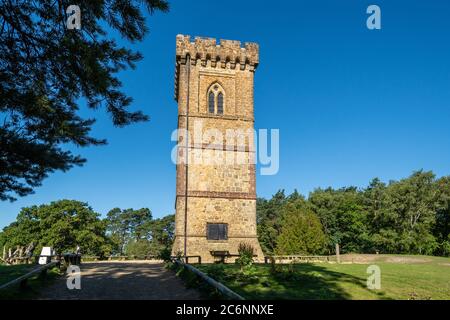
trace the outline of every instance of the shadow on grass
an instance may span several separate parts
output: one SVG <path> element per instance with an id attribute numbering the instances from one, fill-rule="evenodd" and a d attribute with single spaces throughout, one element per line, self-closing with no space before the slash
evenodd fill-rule
<path id="1" fill-rule="evenodd" d="M 200 268 L 229 287 L 229 288 L 248 299 L 275 299 L 308 300 L 336 300 L 351 299 L 352 297 L 349 293 L 348 287 L 359 288 L 365 290 L 379 299 L 385 299 L 384 293 L 369 291 L 366 286 L 366 278 L 350 275 L 346 273 L 338 272 L 316 264 L 297 264 L 295 265 L 277 265 L 274 272 L 269 265 L 255 265 L 243 275 L 239 271 L 237 267 L 232 265 L 227 265 L 223 267 L 224 273 L 221 275 L 217 275 L 217 267 L 211 266 L 201 266 Z"/>
<path id="2" fill-rule="evenodd" d="M 10 281 L 15 279 L 20 276 L 29 271 L 32 270 L 35 265 L 30 265 L 22 264 L 20 265 L 0 265 L 0 285 L 4 284 Z"/>
<path id="3" fill-rule="evenodd" d="M 56 267 L 46 271 L 48 272 L 44 275 L 42 274 L 34 276 L 28 279 L 26 286 L 22 287 L 18 284 L 0 290 L 0 300 L 25 300 L 32 299 L 36 298 L 41 290 L 51 284 L 53 280 L 60 276 L 60 271 Z M 7 277 L 6 272 L 3 274 L 4 278 L 2 279 L 8 279 L 8 281 L 12 280 L 22 275 L 26 272 L 31 270 L 35 266 L 31 265 L 20 265 L 16 266 L 10 266 L 15 267 L 8 270 Z M 2 282 L 6 283 L 7 281 Z"/>

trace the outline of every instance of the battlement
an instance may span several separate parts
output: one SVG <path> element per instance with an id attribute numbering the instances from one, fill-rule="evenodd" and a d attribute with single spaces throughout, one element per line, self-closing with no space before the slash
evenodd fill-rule
<path id="1" fill-rule="evenodd" d="M 176 59 L 175 82 L 175 100 L 178 100 L 178 86 L 180 65 L 186 64 L 189 56 L 191 65 L 211 66 L 213 68 L 233 69 L 254 71 L 259 63 L 259 47 L 257 43 L 246 42 L 243 47 L 240 41 L 230 40 L 221 40 L 219 45 L 215 38 L 196 37 L 191 43 L 191 37 L 187 35 L 177 35 L 176 40 Z"/>
<path id="2" fill-rule="evenodd" d="M 177 35 L 176 40 L 176 55 L 177 63 L 186 63 L 186 58 L 189 54 L 192 64 L 196 64 L 200 61 L 204 66 L 210 60 L 212 68 L 218 66 L 225 68 L 230 67 L 228 68 L 234 69 L 238 65 L 242 71 L 250 66 L 252 70 L 257 67 L 259 60 L 259 49 L 258 44 L 246 42 L 242 48 L 241 43 L 242 42 L 233 40 L 220 40 L 220 44 L 217 43 L 215 38 L 208 38 L 196 37 L 192 43 L 190 36 L 182 35 Z"/>

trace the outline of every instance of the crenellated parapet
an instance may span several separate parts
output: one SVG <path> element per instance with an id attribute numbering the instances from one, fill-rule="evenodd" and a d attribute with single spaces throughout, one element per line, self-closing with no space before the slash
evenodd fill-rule
<path id="1" fill-rule="evenodd" d="M 221 40 L 218 44 L 215 38 L 195 37 L 194 42 L 189 35 L 177 35 L 176 40 L 176 61 L 175 84 L 175 99 L 177 99 L 178 89 L 179 66 L 187 63 L 188 57 L 191 65 L 209 66 L 213 68 L 217 68 L 237 70 L 245 70 L 254 71 L 259 63 L 259 47 L 257 43 L 247 42 L 242 46 L 240 41 L 230 40 Z"/>
<path id="2" fill-rule="evenodd" d="M 209 60 L 212 67 L 218 67 L 235 69 L 237 66 L 243 70 L 248 66 L 252 69 L 256 68 L 259 62 L 259 51 L 258 44 L 254 43 L 246 43 L 242 47 L 240 41 L 228 40 L 220 40 L 220 44 L 213 38 L 206 38 L 196 37 L 192 43 L 190 36 L 181 35 L 177 35 L 176 42 L 176 54 L 177 62 L 184 64 L 188 55 L 190 56 L 191 62 L 193 64 L 201 63 L 205 65 Z"/>

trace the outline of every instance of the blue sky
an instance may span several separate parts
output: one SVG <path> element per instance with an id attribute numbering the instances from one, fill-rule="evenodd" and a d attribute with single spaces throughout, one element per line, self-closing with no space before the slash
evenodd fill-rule
<path id="1" fill-rule="evenodd" d="M 169 138 L 177 123 L 177 107 L 173 98 L 174 84 L 175 38 L 177 33 L 258 42 L 260 46 L 260 65 L 255 76 L 255 115 L 257 128 L 280 129 L 280 171 L 274 176 L 257 176 L 257 196 L 269 197 L 281 187 L 290 193 L 296 188 L 305 195 L 317 187 L 366 186 L 370 179 L 378 177 L 385 181 L 406 177 L 415 169 L 433 170 L 438 176 L 450 175 L 450 2 L 441 0 L 419 1 L 324 1 L 320 0 L 275 2 L 280 7 L 273 7 L 264 1 L 229 1 L 225 3 L 206 1 L 171 1 L 171 13 L 149 16 L 151 32 L 144 42 L 133 46 L 145 55 L 135 71 L 128 71 L 121 74 L 125 92 L 134 98 L 133 109 L 143 109 L 151 118 L 150 122 L 119 129 L 112 126 L 109 117 L 102 111 L 82 112 L 99 118 L 92 135 L 109 140 L 108 146 L 75 150 L 88 159 L 87 164 L 65 173 L 56 173 L 50 176 L 36 192 L 13 203 L 0 202 L 0 228 L 14 220 L 21 207 L 45 203 L 64 198 L 86 201 L 98 212 L 105 215 L 112 207 L 131 208 L 149 207 L 156 218 L 174 212 L 175 182 L 175 167 L 169 158 L 175 143 Z M 382 14 L 382 29 L 371 31 L 366 28 L 366 8 L 371 4 L 380 5 Z"/>

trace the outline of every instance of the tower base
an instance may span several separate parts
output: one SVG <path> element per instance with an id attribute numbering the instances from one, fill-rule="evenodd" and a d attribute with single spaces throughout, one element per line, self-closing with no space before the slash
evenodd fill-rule
<path id="1" fill-rule="evenodd" d="M 218 261 L 220 257 L 216 257 L 211 253 L 214 251 L 222 251 L 227 252 L 231 255 L 225 259 L 225 263 L 234 263 L 239 256 L 238 251 L 239 244 L 242 243 L 250 244 L 254 249 L 254 262 L 259 263 L 264 262 L 264 255 L 258 241 L 257 237 L 244 237 L 228 238 L 228 240 L 207 240 L 206 237 L 191 237 L 187 236 L 187 256 L 190 257 L 189 261 L 194 263 L 198 261 L 194 256 L 201 256 L 201 263 L 213 263 Z M 175 256 L 179 255 L 184 256 L 184 236 L 180 235 L 175 237 L 172 249 L 172 255 Z"/>

